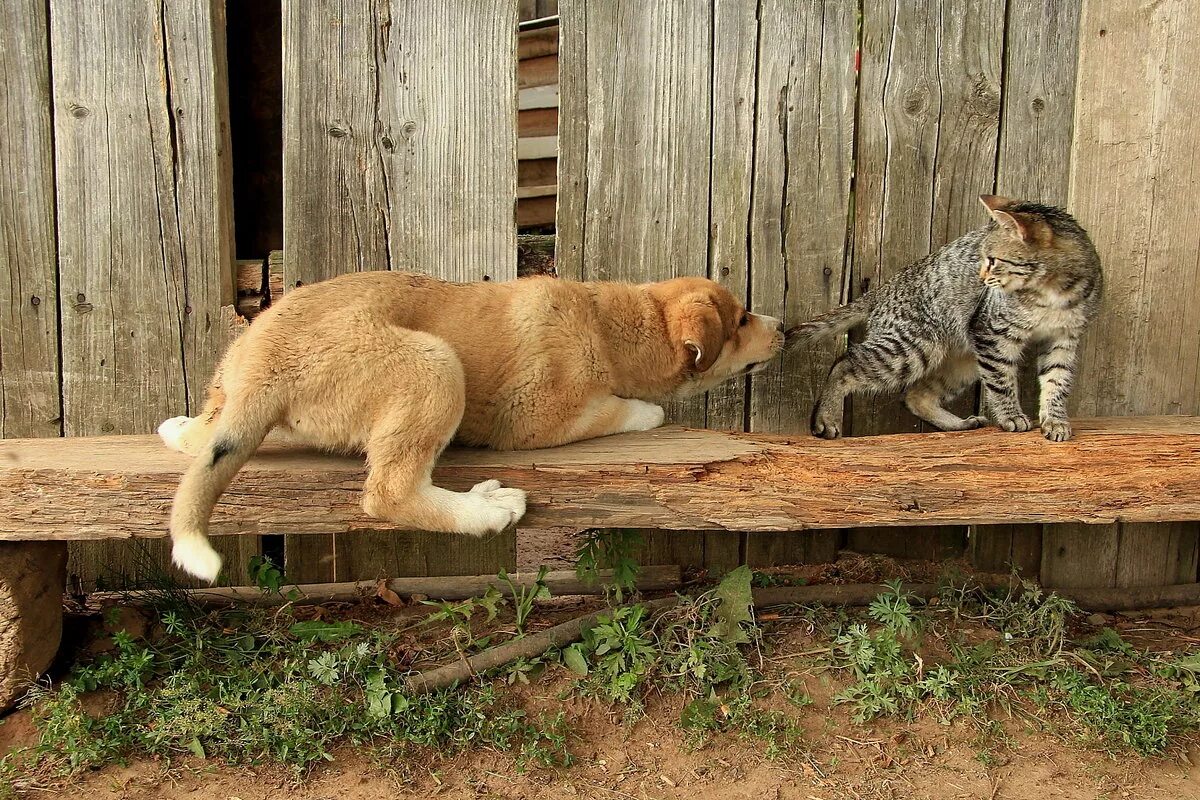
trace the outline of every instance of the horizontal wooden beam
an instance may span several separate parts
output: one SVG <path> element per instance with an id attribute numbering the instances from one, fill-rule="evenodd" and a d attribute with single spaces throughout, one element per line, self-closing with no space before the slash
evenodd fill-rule
<path id="1" fill-rule="evenodd" d="M 1017 435 L 989 429 L 960 433 L 935 433 L 853 438 L 829 442 L 809 437 L 731 433 L 673 428 L 597 439 L 549 450 L 512 452 L 466 449 L 448 450 L 434 474 L 438 484 L 460 490 L 492 477 L 530 492 L 524 527 L 618 527 L 687 530 L 784 531 L 845 527 L 1065 522 L 1096 523 L 1200 520 L 1200 417 L 1152 417 L 1076 421 L 1077 437 L 1063 444 L 1048 443 L 1036 431 Z M 79 540 L 163 536 L 173 491 L 190 458 L 167 450 L 152 436 L 0 440 L 0 540 Z M 387 523 L 363 515 L 359 503 L 365 469 L 362 460 L 284 448 L 268 441 L 257 456 L 239 473 L 215 510 L 211 527 L 214 534 L 325 533 L 392 529 Z"/>

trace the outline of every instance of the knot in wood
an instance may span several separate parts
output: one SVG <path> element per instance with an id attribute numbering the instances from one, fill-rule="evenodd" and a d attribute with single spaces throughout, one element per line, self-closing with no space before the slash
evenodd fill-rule
<path id="1" fill-rule="evenodd" d="M 912 116 L 918 116 L 929 106 L 929 90 L 923 85 L 918 85 L 910 87 L 904 91 L 902 99 L 903 108 L 906 113 Z"/>
<path id="2" fill-rule="evenodd" d="M 1037 97 L 1032 100 L 1031 107 L 1035 114 L 1040 114 L 1045 109 L 1046 103 L 1044 99 Z"/>
<path id="3" fill-rule="evenodd" d="M 41 298 L 36 295 L 33 295 L 30 300 L 32 306 L 36 307 L 41 304 Z"/>
<path id="4" fill-rule="evenodd" d="M 348 125 L 340 121 L 334 121 L 328 128 L 328 134 L 334 138 L 342 138 L 350 135 L 350 130 Z"/>
<path id="5" fill-rule="evenodd" d="M 75 103 L 69 103 L 69 113 L 74 117 L 80 119 L 84 118 L 90 115 L 90 109 L 82 105 Z"/>
<path id="6" fill-rule="evenodd" d="M 405 122 L 401 128 L 401 135 L 406 141 L 412 138 L 418 127 L 416 122 L 411 120 Z"/>
<path id="7" fill-rule="evenodd" d="M 998 89 L 985 77 L 979 76 L 972 91 L 971 104 L 972 111 L 979 116 L 992 117 L 998 117 L 1000 108 L 1000 98 Z"/>

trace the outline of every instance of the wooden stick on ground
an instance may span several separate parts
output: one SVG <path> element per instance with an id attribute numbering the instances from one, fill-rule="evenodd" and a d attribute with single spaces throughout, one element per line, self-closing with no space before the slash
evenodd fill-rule
<path id="1" fill-rule="evenodd" d="M 608 616 L 614 613 L 613 608 L 600 611 L 575 618 L 538 633 L 514 639 L 465 659 L 435 669 L 410 676 L 407 681 L 408 690 L 416 694 L 422 694 L 446 687 L 513 662 L 522 658 L 533 658 L 553 648 L 566 646 L 580 639 L 584 631 L 596 626 L 601 616 Z M 672 607 L 680 602 L 679 595 L 641 603 L 649 611 L 657 611 Z"/>
<path id="2" fill-rule="evenodd" d="M 206 604 L 242 603 L 260 605 L 281 605 L 290 601 L 293 605 L 312 605 L 336 601 L 356 601 L 376 595 L 380 587 L 380 580 L 283 586 L 278 593 L 267 593 L 256 587 L 224 587 L 184 590 L 194 601 Z M 491 585 L 507 596 L 512 594 L 509 586 L 495 575 L 473 576 L 417 577 L 388 579 L 383 586 L 401 596 L 419 595 L 442 600 L 459 600 L 483 595 Z M 553 596 L 604 594 L 604 583 L 611 583 L 611 570 L 601 570 L 595 583 L 586 583 L 579 580 L 574 571 L 556 571 L 547 573 L 543 581 Z M 635 587 L 643 593 L 677 588 L 683 583 L 679 565 L 653 565 L 640 568 Z M 161 594 L 153 591 L 99 592 L 89 595 L 89 601 L 101 605 L 116 602 L 136 604 L 154 601 Z M 537 572 L 510 573 L 510 578 L 517 587 L 531 587 L 536 580 Z M 300 596 L 294 600 L 287 600 L 294 589 Z"/>

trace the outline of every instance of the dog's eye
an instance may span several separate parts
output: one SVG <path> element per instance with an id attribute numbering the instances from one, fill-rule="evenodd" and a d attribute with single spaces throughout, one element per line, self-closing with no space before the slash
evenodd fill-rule
<path id="1" fill-rule="evenodd" d="M 749 321 L 749 314 L 743 311 L 739 320 L 739 327 L 747 325 Z"/>

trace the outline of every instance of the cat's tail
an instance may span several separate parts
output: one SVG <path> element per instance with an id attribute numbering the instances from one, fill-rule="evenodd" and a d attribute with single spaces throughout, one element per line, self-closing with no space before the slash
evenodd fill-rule
<path id="1" fill-rule="evenodd" d="M 786 331 L 785 338 L 788 346 L 807 339 L 845 333 L 865 320 L 869 310 L 867 298 L 863 297 L 810 320 L 799 324 Z"/>

